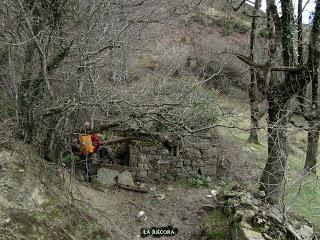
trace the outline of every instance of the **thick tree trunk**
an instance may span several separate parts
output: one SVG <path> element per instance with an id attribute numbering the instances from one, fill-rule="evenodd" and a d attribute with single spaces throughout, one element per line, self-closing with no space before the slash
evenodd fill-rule
<path id="1" fill-rule="evenodd" d="M 286 119 L 284 109 L 285 109 L 284 104 L 279 105 L 277 102 L 271 101 L 269 99 L 269 108 L 268 112 L 269 116 L 268 123 L 268 158 L 262 176 L 260 180 L 260 190 L 265 191 L 267 197 L 267 201 L 272 204 L 280 204 L 281 195 L 283 191 L 283 187 L 285 175 L 285 170 L 287 159 L 287 140 Z"/>
<path id="2" fill-rule="evenodd" d="M 308 139 L 307 152 L 306 159 L 304 167 L 304 170 L 308 173 L 312 174 L 316 174 L 316 168 L 318 152 L 319 132 L 320 129 L 317 125 L 316 127 L 314 122 L 309 122 Z"/>

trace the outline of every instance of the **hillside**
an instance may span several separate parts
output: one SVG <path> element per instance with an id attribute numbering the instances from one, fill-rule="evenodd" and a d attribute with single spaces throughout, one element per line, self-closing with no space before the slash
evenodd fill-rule
<path id="1" fill-rule="evenodd" d="M 320 232 L 319 146 L 316 138 L 319 134 L 318 87 L 317 49 L 320 34 L 315 27 L 303 26 L 302 53 L 295 18 L 286 17 L 277 23 L 277 8 L 268 22 L 264 12 L 257 9 L 255 39 L 252 59 L 243 56 L 250 56 L 250 37 L 254 7 L 245 3 L 235 12 L 241 0 L 231 1 L 233 9 L 226 0 L 183 1 L 152 0 L 148 1 L 83 1 L 59 0 L 50 2 L 18 0 L 14 3 L 6 0 L 0 11 L 0 239 L 53 239 L 136 240 L 145 238 L 145 231 L 157 228 L 176 231 L 174 236 L 146 236 L 152 238 L 186 240 L 284 240 L 288 239 L 315 240 Z M 306 156 L 312 152 L 316 157 L 314 165 L 308 172 L 305 167 Z M 259 135 L 255 144 L 249 137 L 253 130 Z M 286 38 L 280 38 L 289 33 L 288 26 L 296 28 Z M 319 15 L 315 14 L 314 25 L 320 20 L 320 3 Z M 314 149 L 309 149 L 310 139 L 314 141 Z"/>
<path id="2" fill-rule="evenodd" d="M 11 145 L 10 150 L 0 149 L 0 176 L 1 180 L 0 187 L 1 192 L 0 201 L 0 239 L 6 240 L 27 239 L 109 239 L 109 233 L 96 222 L 96 220 L 89 216 L 88 210 L 71 201 L 67 186 L 59 175 L 64 172 L 55 165 L 49 165 L 39 158 L 32 148 L 20 142 L 17 142 Z"/>

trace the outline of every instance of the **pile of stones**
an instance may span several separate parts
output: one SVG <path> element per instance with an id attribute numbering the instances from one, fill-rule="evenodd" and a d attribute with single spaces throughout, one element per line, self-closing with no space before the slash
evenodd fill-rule
<path id="1" fill-rule="evenodd" d="M 280 210 L 273 206 L 268 205 L 262 200 L 265 195 L 262 191 L 254 195 L 246 191 L 237 189 L 237 190 L 220 193 L 218 196 L 219 204 L 223 211 L 230 221 L 231 227 L 231 238 L 235 240 L 270 240 L 274 239 L 279 240 L 289 239 L 296 240 L 317 240 L 312 224 L 305 219 L 295 216 L 292 214 L 282 214 Z"/>

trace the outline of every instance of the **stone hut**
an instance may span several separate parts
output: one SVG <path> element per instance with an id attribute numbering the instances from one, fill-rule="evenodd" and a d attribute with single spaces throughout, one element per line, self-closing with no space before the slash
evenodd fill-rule
<path id="1" fill-rule="evenodd" d="M 137 180 L 144 181 L 174 180 L 180 177 L 189 177 L 197 175 L 208 176 L 215 177 L 217 172 L 218 158 L 217 149 L 212 136 L 207 136 L 189 137 L 183 138 L 183 140 L 168 140 L 168 138 L 164 141 L 145 139 L 141 139 L 138 141 L 129 145 L 129 166 L 136 169 L 136 176 Z"/>

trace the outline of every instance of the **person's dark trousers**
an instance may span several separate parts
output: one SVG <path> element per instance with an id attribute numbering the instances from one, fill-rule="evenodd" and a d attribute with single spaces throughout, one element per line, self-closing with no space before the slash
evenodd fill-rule
<path id="1" fill-rule="evenodd" d="M 85 155 L 81 155 L 80 158 L 82 167 L 84 164 L 86 171 L 85 171 L 86 173 L 86 181 L 91 182 L 93 174 L 92 167 L 92 154 L 88 154 L 87 156 Z"/>
<path id="2" fill-rule="evenodd" d="M 103 163 L 110 163 L 111 161 L 111 159 L 108 151 L 106 147 L 100 147 L 97 151 L 98 155 L 99 153 L 100 162 Z"/>

